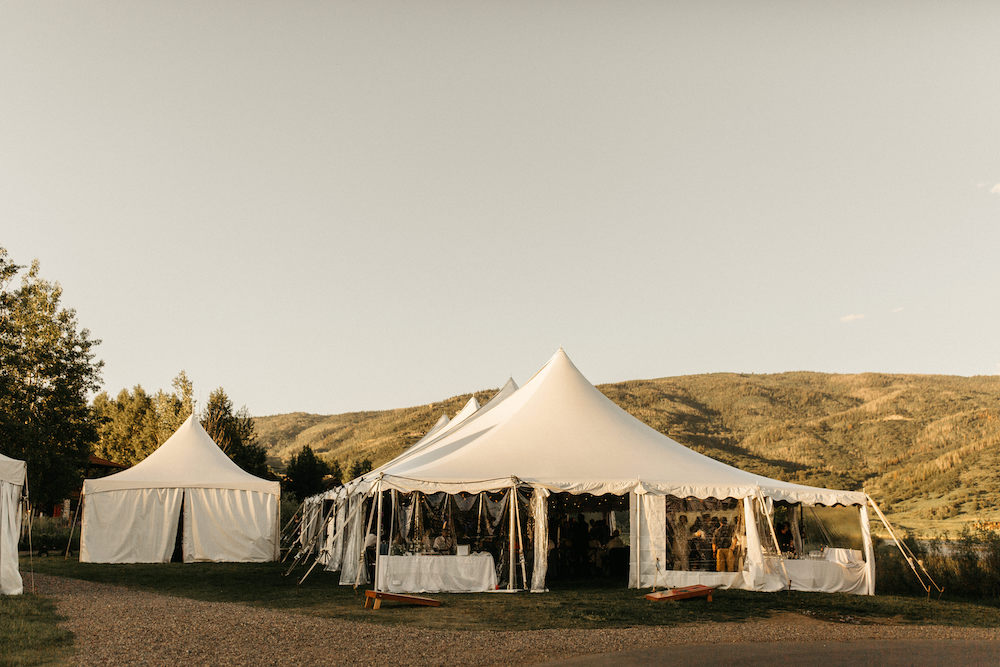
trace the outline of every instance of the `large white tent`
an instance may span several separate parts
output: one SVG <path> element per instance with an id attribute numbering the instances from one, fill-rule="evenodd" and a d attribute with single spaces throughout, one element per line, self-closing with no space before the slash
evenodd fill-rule
<path id="1" fill-rule="evenodd" d="M 485 413 L 454 428 L 366 476 L 345 485 L 352 506 L 370 496 L 368 528 L 356 519 L 343 562 L 357 561 L 356 549 L 370 529 L 384 545 L 383 527 L 395 536 L 392 520 L 385 522 L 382 516 L 396 516 L 397 494 L 449 494 L 454 497 L 508 491 L 508 498 L 518 497 L 514 490 L 530 494 L 529 508 L 519 515 L 518 502 L 508 503 L 510 550 L 499 555 L 509 566 L 509 588 L 520 574 L 523 587 L 544 590 L 549 541 L 546 499 L 552 493 L 627 496 L 631 529 L 629 579 L 633 587 L 700 584 L 761 590 L 797 589 L 874 594 L 874 558 L 864 493 L 826 489 L 789 483 L 746 472 L 697 453 L 635 419 L 594 388 L 560 349 L 527 384 Z M 692 569 L 684 565 L 688 556 L 674 554 L 680 514 L 699 522 L 698 509 L 710 506 L 738 521 L 739 567 Z M 793 517 L 839 505 L 857 530 L 851 545 L 830 543 L 808 554 L 796 532 L 797 554 L 789 556 L 775 532 L 774 514 L 779 507 Z M 394 590 L 414 589 L 412 573 L 418 561 L 379 556 L 383 569 L 408 568 L 409 575 L 396 577 L 376 566 L 378 585 Z M 523 556 L 532 541 L 533 570 L 529 579 Z M 533 534 L 526 535 L 525 513 L 533 517 Z M 515 555 L 521 550 L 520 573 L 515 572 Z M 443 559 L 426 566 L 440 569 Z"/>
<path id="2" fill-rule="evenodd" d="M 261 479 L 240 469 L 218 446 L 192 415 L 158 449 L 132 468 L 103 478 L 85 480 L 83 491 L 83 516 L 80 560 L 91 562 L 168 562 L 174 550 L 179 518 L 183 516 L 183 558 L 185 562 L 204 561 L 230 562 L 274 560 L 278 554 L 280 486 L 278 482 Z"/>
<path id="3" fill-rule="evenodd" d="M 20 534 L 21 516 L 21 501 L 23 489 L 26 482 L 26 462 L 0 454 L 0 594 L 11 595 L 23 593 L 23 584 L 18 568 L 18 542 Z"/>

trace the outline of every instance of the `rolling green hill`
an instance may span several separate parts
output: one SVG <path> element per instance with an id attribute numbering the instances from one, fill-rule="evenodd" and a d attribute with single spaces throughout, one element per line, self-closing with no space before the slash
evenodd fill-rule
<path id="1" fill-rule="evenodd" d="M 788 481 L 868 491 L 897 523 L 922 533 L 955 532 L 962 524 L 981 519 L 1000 520 L 1000 376 L 965 377 L 866 373 L 854 375 L 793 372 L 767 375 L 720 373 L 623 382 L 598 386 L 611 399 L 642 421 L 697 451 L 748 470 Z M 376 465 L 390 459 L 422 436 L 443 411 L 452 416 L 470 397 L 462 394 L 427 406 L 326 416 L 298 413 L 255 418 L 258 432 L 278 468 L 295 451 L 307 443 L 318 452 L 345 463 L 367 457 Z M 475 394 L 482 403 L 494 390 Z"/>

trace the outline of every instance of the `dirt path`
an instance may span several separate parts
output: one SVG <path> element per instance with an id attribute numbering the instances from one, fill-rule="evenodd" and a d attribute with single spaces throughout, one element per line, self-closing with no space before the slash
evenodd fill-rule
<path id="1" fill-rule="evenodd" d="M 852 641 L 861 639 L 1000 640 L 1000 629 L 977 629 L 934 626 L 856 625 L 823 622 L 792 613 L 745 623 L 702 623 L 671 627 L 645 627 L 599 630 L 479 631 L 439 631 L 328 619 L 232 603 L 204 602 L 73 579 L 36 575 L 39 594 L 55 599 L 60 613 L 67 618 L 65 625 L 75 633 L 76 663 L 82 665 L 136 664 L 143 665 L 210 664 L 301 665 L 387 661 L 404 664 L 486 664 L 536 662 L 676 645 L 758 642 Z M 392 613 L 387 608 L 375 613 Z"/>

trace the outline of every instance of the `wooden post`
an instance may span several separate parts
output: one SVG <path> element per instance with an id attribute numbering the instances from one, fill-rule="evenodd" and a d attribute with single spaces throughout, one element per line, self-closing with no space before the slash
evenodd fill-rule
<path id="1" fill-rule="evenodd" d="M 78 505 L 72 519 L 70 533 L 64 558 L 64 560 L 68 560 L 69 555 L 71 548 L 72 541 L 75 530 L 76 523 L 82 508 L 84 501 L 84 495 L 81 493 Z M 29 531 L 30 529 L 30 522 L 29 524 Z"/>

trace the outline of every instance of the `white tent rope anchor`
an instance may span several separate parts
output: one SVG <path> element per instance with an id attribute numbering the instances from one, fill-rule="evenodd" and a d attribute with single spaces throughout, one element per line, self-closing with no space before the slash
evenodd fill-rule
<path id="1" fill-rule="evenodd" d="M 908 564 L 911 568 L 921 585 L 929 597 L 932 587 L 938 591 L 939 595 L 944 592 L 944 589 L 937 585 L 921 561 L 916 557 L 905 543 L 898 538 L 890 523 L 872 497 L 866 493 L 866 498 L 889 533 L 894 542 Z M 918 566 L 930 583 L 926 583 L 917 568 Z"/>

